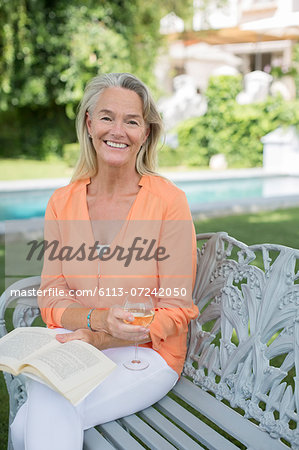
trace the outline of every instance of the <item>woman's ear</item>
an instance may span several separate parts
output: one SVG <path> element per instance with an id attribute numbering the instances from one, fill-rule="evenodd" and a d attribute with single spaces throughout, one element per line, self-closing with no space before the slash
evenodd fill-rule
<path id="1" fill-rule="evenodd" d="M 86 124 L 88 131 L 89 134 L 91 134 L 91 118 L 88 111 L 86 111 Z"/>
<path id="2" fill-rule="evenodd" d="M 145 143 L 150 133 L 150 126 L 148 126 L 148 129 L 147 127 L 144 139 L 143 144 Z"/>

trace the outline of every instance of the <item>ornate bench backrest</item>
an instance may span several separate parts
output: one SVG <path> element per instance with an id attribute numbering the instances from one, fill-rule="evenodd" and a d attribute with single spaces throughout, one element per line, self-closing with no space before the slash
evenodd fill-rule
<path id="1" fill-rule="evenodd" d="M 1 296 L 0 301 L 0 337 L 3 337 L 7 333 L 5 317 L 6 310 L 9 308 L 13 308 L 13 324 L 14 328 L 24 326 L 31 326 L 36 317 L 40 316 L 40 312 L 38 306 L 36 296 L 31 294 L 40 287 L 40 276 L 35 276 L 19 280 L 9 287 L 6 290 Z"/>
<path id="2" fill-rule="evenodd" d="M 14 328 L 22 326 L 31 326 L 36 317 L 40 316 L 40 311 L 37 304 L 37 297 L 32 295 L 32 289 L 38 289 L 40 284 L 40 276 L 36 276 L 25 279 L 19 280 L 8 288 L 6 290 L 1 296 L 0 301 L 0 336 L 3 337 L 7 332 L 5 317 L 8 308 L 13 308 L 13 316 L 12 316 Z M 4 376 L 9 395 L 9 401 L 10 405 L 9 414 L 9 423 L 11 424 L 20 406 L 26 401 L 27 395 L 25 387 L 25 378 L 22 374 L 16 377 L 8 373 L 4 372 Z M 10 439 L 10 435 L 9 433 L 8 444 L 8 448 L 12 450 L 12 445 Z"/>
<path id="3" fill-rule="evenodd" d="M 190 324 L 189 348 L 184 370 L 184 374 L 192 377 L 193 381 L 204 389 L 214 394 L 219 400 L 226 399 L 232 407 L 242 408 L 246 417 L 252 418 L 273 437 L 282 438 L 295 448 L 299 446 L 298 412 L 299 408 L 299 382 L 296 375 L 299 368 L 299 250 L 272 244 L 248 246 L 230 237 L 225 232 L 198 236 L 199 241 L 206 240 L 199 253 L 197 280 L 194 292 L 194 300 L 201 312 L 200 316 Z"/>

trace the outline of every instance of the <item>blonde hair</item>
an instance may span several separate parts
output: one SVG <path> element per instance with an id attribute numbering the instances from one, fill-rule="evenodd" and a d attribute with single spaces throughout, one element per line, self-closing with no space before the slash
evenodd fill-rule
<path id="1" fill-rule="evenodd" d="M 89 136 L 86 121 L 86 112 L 92 115 L 95 107 L 102 92 L 106 89 L 112 87 L 119 87 L 133 91 L 141 97 L 143 108 L 143 117 L 146 124 L 150 129 L 149 135 L 137 154 L 135 169 L 140 175 L 149 174 L 156 174 L 157 149 L 157 145 L 162 132 L 163 126 L 161 117 L 157 109 L 153 99 L 146 85 L 133 75 L 129 73 L 110 73 L 97 76 L 90 80 L 85 89 L 83 97 L 78 107 L 78 111 L 76 119 L 76 127 L 77 135 L 80 147 L 80 153 L 71 182 L 96 175 L 98 168 L 98 164 L 95 149 Z"/>

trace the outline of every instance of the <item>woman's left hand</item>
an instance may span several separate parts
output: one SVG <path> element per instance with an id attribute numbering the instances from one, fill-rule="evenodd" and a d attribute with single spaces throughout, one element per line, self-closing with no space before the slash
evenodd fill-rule
<path id="1" fill-rule="evenodd" d="M 128 341 L 116 338 L 107 333 L 103 331 L 93 331 L 86 329 L 81 328 L 69 333 L 56 333 L 56 339 L 61 343 L 65 343 L 74 340 L 81 340 L 87 343 L 92 345 L 101 350 L 112 347 L 127 346 L 133 345 L 134 341 Z M 143 337 L 137 340 L 138 344 L 143 344 L 147 343 L 151 341 L 149 330 L 147 330 L 147 334 L 142 336 Z"/>
<path id="2" fill-rule="evenodd" d="M 101 339 L 100 338 L 102 333 L 100 332 L 94 332 L 90 330 L 81 328 L 69 333 L 61 333 L 56 334 L 56 339 L 61 343 L 65 343 L 74 340 L 81 340 L 98 348 L 100 348 L 100 343 Z"/>

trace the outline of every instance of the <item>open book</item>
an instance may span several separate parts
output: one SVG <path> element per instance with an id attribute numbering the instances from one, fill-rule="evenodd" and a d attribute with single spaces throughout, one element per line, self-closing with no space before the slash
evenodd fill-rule
<path id="1" fill-rule="evenodd" d="M 93 346 L 82 341 L 76 340 L 60 344 L 55 337 L 57 331 L 39 327 L 25 327 L 15 329 L 0 339 L 0 370 L 17 375 L 21 373 L 46 384 L 60 393 L 75 405 L 84 398 L 107 377 L 116 366 L 114 362 Z"/>

